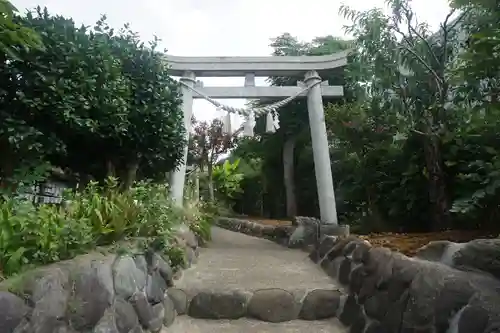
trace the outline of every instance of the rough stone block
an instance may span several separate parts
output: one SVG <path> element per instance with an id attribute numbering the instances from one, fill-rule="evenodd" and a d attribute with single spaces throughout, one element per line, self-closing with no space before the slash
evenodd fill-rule
<path id="1" fill-rule="evenodd" d="M 289 239 L 289 246 L 296 248 L 318 243 L 320 238 L 320 222 L 318 219 L 309 217 L 302 217 L 298 216 L 293 219 L 292 224 L 296 226 L 296 228 L 292 234 Z"/>
<path id="2" fill-rule="evenodd" d="M 338 275 L 338 280 L 341 284 L 345 285 L 349 285 L 352 263 L 350 259 L 348 258 L 344 258 L 340 264 Z"/>
<path id="3" fill-rule="evenodd" d="M 456 329 L 456 333 L 479 332 L 486 332 L 488 325 L 489 319 L 489 315 L 487 311 L 483 308 L 479 306 L 466 306 L 460 311 Z"/>
<path id="4" fill-rule="evenodd" d="M 136 291 L 143 290 L 146 284 L 146 280 L 144 275 L 142 271 L 138 269 L 133 258 L 129 256 L 124 256 L 117 258 L 113 266 L 113 274 L 115 290 L 117 296 L 127 299 L 131 297 Z"/>
<path id="5" fill-rule="evenodd" d="M 352 268 L 349 284 L 349 290 L 353 293 L 357 295 L 359 295 L 361 289 L 363 284 L 364 279 L 366 275 L 365 269 L 364 269 L 363 265 L 358 264 Z"/>
<path id="6" fill-rule="evenodd" d="M 45 270 L 45 275 L 35 281 L 32 295 L 31 296 L 31 302 L 34 303 L 34 309 L 30 319 L 32 330 L 38 333 L 52 333 L 59 324 L 58 320 L 65 316 L 67 309 L 71 292 L 70 287 L 69 272 L 56 267 L 52 267 Z"/>
<path id="7" fill-rule="evenodd" d="M 163 303 L 164 311 L 163 325 L 167 327 L 171 326 L 173 323 L 177 315 L 177 310 L 176 312 L 175 306 L 171 298 L 170 297 L 166 297 Z"/>
<path id="8" fill-rule="evenodd" d="M 15 295 L 7 292 L 0 291 L 0 327 L 7 332 L 12 332 L 19 325 L 20 325 L 23 319 L 30 309 L 25 305 L 23 300 Z"/>
<path id="9" fill-rule="evenodd" d="M 151 304 L 148 302 L 147 297 L 143 292 L 137 292 L 131 297 L 131 302 L 137 314 L 139 321 L 142 325 L 144 327 L 148 328 L 151 322 L 155 317 Z"/>
<path id="10" fill-rule="evenodd" d="M 160 275 L 165 281 L 169 287 L 174 285 L 173 284 L 173 277 L 174 273 L 173 270 L 167 261 L 160 254 L 156 253 L 154 253 L 151 258 L 150 271 L 158 271 Z"/>
<path id="11" fill-rule="evenodd" d="M 176 310 L 179 315 L 183 315 L 186 314 L 188 306 L 188 297 L 185 291 L 175 288 L 170 288 L 166 291 L 168 296 L 172 301 Z"/>
<path id="12" fill-rule="evenodd" d="M 114 303 L 113 307 L 116 326 L 120 333 L 127 333 L 132 330 L 139 325 L 138 317 L 132 305 L 123 299 L 117 298 Z"/>
<path id="13" fill-rule="evenodd" d="M 331 261 L 327 259 L 326 258 L 323 262 L 322 260 L 321 266 L 327 275 L 333 278 L 338 280 L 339 271 L 340 267 L 341 264 L 344 259 L 343 257 L 338 257 Z"/>
<path id="14" fill-rule="evenodd" d="M 367 298 L 364 304 L 364 308 L 366 315 L 372 318 L 379 320 L 383 320 L 386 315 L 389 304 L 389 299 L 387 291 L 376 291 L 374 294 Z"/>
<path id="15" fill-rule="evenodd" d="M 194 296 L 189 305 L 189 310 L 188 312 L 189 316 L 196 318 L 211 319 L 237 319 L 242 317 L 245 315 L 249 296 L 245 293 L 238 291 L 219 292 L 211 291 L 202 291 Z"/>
<path id="16" fill-rule="evenodd" d="M 337 241 L 337 237 L 333 236 L 327 236 L 322 239 L 322 240 L 318 248 L 311 252 L 311 253 L 309 257 L 312 261 L 316 263 L 320 262 L 333 247 Z"/>
<path id="17" fill-rule="evenodd" d="M 371 246 L 367 241 L 358 242 L 356 247 L 352 253 L 352 260 L 355 262 L 362 262 L 367 259 L 366 258 L 371 248 Z"/>
<path id="18" fill-rule="evenodd" d="M 406 310 L 409 299 L 409 294 L 406 290 L 401 297 L 397 300 L 389 305 L 386 314 L 385 318 L 381 321 L 382 325 L 390 332 L 399 332 L 402 326 L 403 319 L 403 315 Z"/>
<path id="19" fill-rule="evenodd" d="M 108 310 L 99 321 L 92 331 L 94 333 L 120 333 L 116 325 L 114 316 L 113 312 Z"/>
<path id="20" fill-rule="evenodd" d="M 356 239 L 355 237 L 349 237 L 347 238 L 339 238 L 335 244 L 328 253 L 326 257 L 330 260 L 333 260 L 338 257 L 341 256 L 343 257 L 342 253 L 344 248 L 347 244 L 353 240 L 357 240 Z"/>
<path id="21" fill-rule="evenodd" d="M 493 275 L 495 278 L 500 279 L 500 239 L 479 239 L 471 241 L 458 248 L 456 252 L 451 255 L 453 264 L 453 267 L 459 268 L 466 267 L 474 268 Z"/>
<path id="22" fill-rule="evenodd" d="M 362 315 L 362 310 L 356 299 L 356 296 L 351 294 L 347 297 L 345 301 L 341 312 L 339 316 L 339 320 L 345 325 L 347 326 L 351 326 L 356 320 L 358 318 Z"/>
<path id="23" fill-rule="evenodd" d="M 335 316 L 340 303 L 340 292 L 335 290 L 314 290 L 308 293 L 304 299 L 300 313 L 298 318 L 305 320 L 318 320 L 330 318 Z"/>
<path id="24" fill-rule="evenodd" d="M 415 257 L 423 260 L 434 261 L 441 261 L 443 255 L 449 246 L 453 242 L 447 241 L 431 241 L 430 243 L 424 246 L 417 250 Z"/>
<path id="25" fill-rule="evenodd" d="M 294 296 L 288 291 L 280 289 L 266 289 L 264 290 L 259 290 L 254 293 L 248 305 L 248 314 L 250 317 L 269 322 L 280 322 L 289 321 L 295 319 L 298 313 L 297 308 L 301 305 L 297 303 Z"/>
<path id="26" fill-rule="evenodd" d="M 159 303 L 163 301 L 165 297 L 165 293 L 167 289 L 167 284 L 158 271 L 154 271 L 151 275 L 148 275 L 147 279 L 146 292 L 149 303 L 155 304 Z"/>
<path id="27" fill-rule="evenodd" d="M 346 244 L 342 251 L 342 255 L 348 257 L 352 256 L 352 254 L 358 245 L 359 244 L 361 244 L 361 240 L 357 239 L 355 240 L 353 240 Z"/>
<path id="28" fill-rule="evenodd" d="M 387 329 L 383 327 L 381 323 L 376 321 L 371 321 L 367 326 L 365 332 L 366 333 L 390 333 Z"/>
<path id="29" fill-rule="evenodd" d="M 152 307 L 152 313 L 153 315 L 147 326 L 147 327 L 152 333 L 156 333 L 160 332 L 163 326 L 163 321 L 165 314 L 164 308 L 162 303 L 158 303 Z"/>
<path id="30" fill-rule="evenodd" d="M 367 321 L 367 320 L 364 314 L 362 312 L 355 320 L 353 324 L 352 324 L 350 328 L 349 333 L 365 333 L 365 328 Z"/>
<path id="31" fill-rule="evenodd" d="M 68 302 L 68 315 L 71 326 L 77 330 L 81 330 L 94 327 L 102 317 L 106 309 L 112 305 L 114 298 L 114 289 L 112 267 L 114 260 L 113 256 L 106 257 L 98 255 L 88 255 L 80 260 L 71 268 L 72 284 L 72 294 Z"/>

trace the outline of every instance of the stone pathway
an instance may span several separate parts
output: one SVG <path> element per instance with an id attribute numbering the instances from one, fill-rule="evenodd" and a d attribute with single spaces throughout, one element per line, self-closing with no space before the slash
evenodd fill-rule
<path id="1" fill-rule="evenodd" d="M 197 264 L 185 271 L 182 278 L 176 282 L 175 288 L 181 289 L 192 296 L 201 292 L 210 293 L 221 291 L 254 292 L 258 290 L 278 288 L 284 293 L 288 292 L 301 300 L 309 291 L 318 289 L 330 291 L 341 290 L 339 286 L 308 258 L 306 252 L 286 248 L 270 241 L 214 227 L 212 231 L 212 240 L 207 248 L 202 248 Z M 289 333 L 310 331 L 315 332 L 327 332 L 340 333 L 345 331 L 336 319 L 306 321 L 294 320 L 277 323 L 248 319 L 226 320 L 204 319 L 197 319 L 186 316 L 178 316 L 174 324 L 165 331 L 179 333 L 185 332 L 194 333 L 201 332 L 205 333 L 216 332 L 224 333 L 237 332 L 245 333 L 260 332 L 278 332 Z M 216 302 L 212 300 L 214 304 L 222 304 L 224 300 Z M 224 306 L 220 305 L 220 311 L 225 311 Z"/>
<path id="2" fill-rule="evenodd" d="M 208 320 L 196 319 L 185 316 L 181 316 L 176 319 L 173 325 L 168 328 L 164 333 L 256 333 L 302 333 L 306 332 L 317 333 L 347 333 L 348 329 L 343 327 L 337 320 L 311 321 L 296 320 L 282 323 L 271 323 L 249 319 L 227 320 Z"/>
<path id="3" fill-rule="evenodd" d="M 299 250 L 289 249 L 269 241 L 214 227 L 212 233 L 212 241 L 207 248 L 202 248 L 197 265 L 185 271 L 182 279 L 176 283 L 176 287 L 183 289 L 217 289 L 221 287 L 225 289 L 241 289 L 252 290 L 270 288 L 279 288 L 287 290 L 324 288 L 329 289 L 335 287 L 331 278 L 327 276 L 324 272 L 307 257 L 307 253 Z"/>

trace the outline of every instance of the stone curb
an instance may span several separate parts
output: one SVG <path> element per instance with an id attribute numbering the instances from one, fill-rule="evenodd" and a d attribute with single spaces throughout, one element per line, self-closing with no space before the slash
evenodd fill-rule
<path id="1" fill-rule="evenodd" d="M 282 245 L 287 246 L 288 244 L 288 240 L 296 227 L 294 226 L 277 226 L 265 225 L 246 220 L 234 218 L 227 218 L 221 217 L 216 220 L 216 225 L 221 228 L 255 237 L 268 239 Z"/>
<path id="2" fill-rule="evenodd" d="M 170 288 L 167 293 L 174 303 L 177 314 L 185 314 L 193 318 L 206 319 L 237 319 L 245 317 L 273 323 L 285 322 L 297 319 L 308 320 L 321 320 L 335 317 L 341 302 L 342 293 L 338 290 L 322 289 L 287 290 L 276 288 L 249 290 L 244 289 L 224 290 L 202 289 L 201 290 Z"/>
<path id="3" fill-rule="evenodd" d="M 239 218 L 233 218 L 221 217 L 216 220 L 215 224 L 219 227 L 232 231 L 241 233 L 256 237 L 270 240 L 284 246 L 301 249 L 305 250 L 309 252 L 318 245 L 321 239 L 328 235 L 334 235 L 343 237 L 349 235 L 349 225 L 339 225 L 321 224 L 318 219 L 310 217 L 295 217 L 291 226 L 277 226 L 265 225 Z"/>
<path id="4" fill-rule="evenodd" d="M 339 319 L 352 333 L 399 332 L 425 332 L 490 333 L 500 326 L 500 280 L 496 279 L 485 269 L 481 271 L 461 270 L 439 262 L 433 262 L 417 258 L 410 258 L 386 248 L 372 247 L 368 242 L 355 237 L 340 237 L 326 236 L 309 255 L 310 259 L 317 264 L 331 277 L 347 288 L 347 292 L 342 296 L 337 313 Z M 427 256 L 434 258 L 440 256 L 430 255 L 427 247 Z M 465 244 L 458 249 L 468 248 Z M 478 240 L 474 241 L 476 249 Z"/>

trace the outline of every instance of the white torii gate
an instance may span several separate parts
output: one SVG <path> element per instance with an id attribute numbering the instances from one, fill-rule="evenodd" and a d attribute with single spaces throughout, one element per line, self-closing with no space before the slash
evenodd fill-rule
<path id="1" fill-rule="evenodd" d="M 238 57 L 189 57 L 167 56 L 166 60 L 171 68 L 170 73 L 174 76 L 179 76 L 182 83 L 182 97 L 186 138 L 189 139 L 191 123 L 193 99 L 203 97 L 194 93 L 192 88 L 201 93 L 212 98 L 254 99 L 263 98 L 286 98 L 302 92 L 299 97 L 307 97 L 307 102 L 312 142 L 316 178 L 321 219 L 323 223 L 338 224 L 329 152 L 322 96 L 328 96 L 339 97 L 343 96 L 343 86 L 329 86 L 327 82 L 321 82 L 320 76 L 347 65 L 348 50 L 336 54 L 325 56 Z M 183 162 L 172 175 L 171 182 L 171 191 L 172 197 L 177 204 L 181 206 L 183 201 L 188 146 L 184 150 Z M 255 86 L 255 77 L 284 76 L 304 75 L 304 82 L 296 86 Z M 204 87 L 196 81 L 197 77 L 239 77 L 245 77 L 245 83 L 243 87 Z M 304 87 L 310 88 L 304 92 Z"/>

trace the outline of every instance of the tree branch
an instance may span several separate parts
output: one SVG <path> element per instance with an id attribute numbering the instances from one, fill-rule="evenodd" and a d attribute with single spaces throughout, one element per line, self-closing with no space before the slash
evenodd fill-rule
<path id="1" fill-rule="evenodd" d="M 423 41 L 432 57 L 436 63 L 436 64 L 440 65 L 440 62 L 437 56 L 433 50 L 428 40 L 429 39 L 424 38 L 424 36 L 418 32 L 416 28 L 411 24 L 411 19 L 412 15 L 411 15 L 409 10 L 405 8 L 405 15 L 407 19 L 408 25 L 408 29 L 414 33 L 421 41 Z"/>
<path id="2" fill-rule="evenodd" d="M 469 14 L 472 9 L 471 8 L 467 8 L 463 13 L 459 15 L 455 21 L 449 26 L 448 27 L 448 32 L 455 28 L 465 17 L 465 16 Z M 451 16 L 454 12 L 455 11 L 451 11 L 448 15 L 445 21 L 442 25 L 442 26 L 446 27 L 449 19 L 451 18 Z"/>
<path id="3" fill-rule="evenodd" d="M 414 45 L 400 29 L 395 25 L 394 24 L 392 28 L 393 28 L 395 32 L 399 33 L 408 46 L 406 46 L 402 43 L 399 44 L 405 49 L 405 50 L 413 55 L 428 71 L 432 73 L 438 83 L 438 86 L 441 91 L 441 89 L 442 79 L 426 61 L 413 50 L 411 49 Z"/>
<path id="4" fill-rule="evenodd" d="M 410 47 L 406 47 L 405 45 L 402 45 L 406 51 L 410 53 L 433 75 L 438 83 L 438 88 L 441 93 L 442 87 L 440 86 L 444 83 L 443 82 L 441 78 L 436 72 L 430 65 L 426 63 L 424 59 L 418 55 L 415 51 L 411 49 L 411 44 L 408 43 Z"/>
<path id="5" fill-rule="evenodd" d="M 425 133 L 417 130 L 415 129 L 410 129 L 410 131 L 420 135 L 428 137 L 427 136 L 429 135 Z"/>

